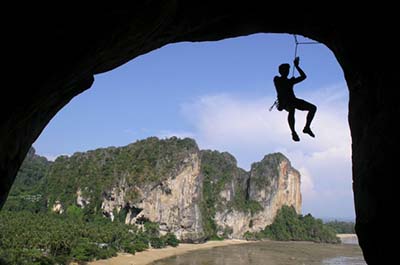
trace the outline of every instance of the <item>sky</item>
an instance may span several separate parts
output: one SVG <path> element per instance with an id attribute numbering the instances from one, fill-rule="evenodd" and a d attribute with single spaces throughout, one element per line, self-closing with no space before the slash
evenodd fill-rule
<path id="1" fill-rule="evenodd" d="M 289 158 L 293 167 L 300 171 L 303 202 L 303 214 L 309 213 L 320 218 L 354 219 L 354 208 L 351 171 L 351 140 L 347 117 L 348 111 L 348 92 L 342 69 L 331 51 L 323 44 L 299 45 L 300 65 L 307 75 L 307 79 L 294 87 L 296 96 L 315 104 L 318 109 L 311 128 L 317 137 L 312 138 L 301 132 L 305 122 L 306 112 L 296 111 L 296 128 L 300 137 L 300 142 L 292 141 L 285 111 L 268 110 L 275 100 L 276 92 L 272 81 L 281 63 L 293 63 L 295 46 L 293 35 L 286 34 L 257 34 L 248 36 L 228 39 L 216 42 L 186 42 L 170 44 L 135 59 L 111 71 L 96 75 L 93 86 L 73 99 L 53 118 L 33 145 L 37 153 L 53 160 L 60 155 L 71 155 L 75 152 L 111 146 L 122 146 L 152 136 L 163 138 L 174 136 L 194 138 L 201 149 L 210 149 L 229 152 L 235 156 L 240 167 L 249 170 L 253 162 L 259 161 L 267 154 L 280 151 Z M 302 36 L 299 41 L 311 41 Z"/>

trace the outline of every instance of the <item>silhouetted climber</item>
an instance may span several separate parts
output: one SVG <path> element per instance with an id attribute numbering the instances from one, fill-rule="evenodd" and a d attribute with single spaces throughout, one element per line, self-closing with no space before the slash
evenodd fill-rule
<path id="1" fill-rule="evenodd" d="M 279 66 L 279 72 L 282 76 L 274 76 L 274 83 L 277 93 L 278 102 L 277 109 L 280 111 L 284 109 L 288 112 L 288 121 L 292 134 L 292 138 L 295 142 L 300 140 L 295 130 L 295 109 L 304 111 L 308 111 L 306 122 L 303 132 L 310 135 L 311 137 L 315 137 L 315 136 L 310 127 L 312 121 L 314 116 L 317 109 L 316 106 L 304 100 L 297 98 L 296 97 L 293 90 L 293 86 L 298 83 L 306 79 L 306 75 L 299 65 L 299 57 L 295 57 L 294 61 L 294 65 L 296 69 L 300 75 L 299 77 L 293 77 L 289 79 L 288 76 L 290 69 L 290 65 L 286 63 Z"/>

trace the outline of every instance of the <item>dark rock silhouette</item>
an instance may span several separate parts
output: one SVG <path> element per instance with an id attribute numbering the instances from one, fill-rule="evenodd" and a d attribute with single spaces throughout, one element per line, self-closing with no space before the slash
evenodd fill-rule
<path id="1" fill-rule="evenodd" d="M 398 67 L 388 67 L 398 62 L 397 27 L 397 8 L 387 3 L 363 4 L 361 12 L 353 10 L 347 5 L 336 3 L 327 7 L 325 3 L 309 6 L 303 2 L 294 4 L 274 3 L 281 6 L 265 6 L 265 1 L 236 2 L 232 1 L 204 1 L 200 2 L 177 0 L 173 1 L 137 1 L 131 6 L 114 5 L 110 3 L 106 6 L 98 5 L 88 8 L 64 5 L 62 9 L 51 5 L 36 8 L 24 6 L 12 7 L 7 6 L 2 29 L 3 59 L 3 87 L 0 100 L 0 206 L 4 203 L 19 167 L 30 147 L 53 116 L 75 96 L 89 88 L 94 80 L 94 74 L 105 72 L 115 68 L 136 57 L 170 43 L 182 41 L 210 41 L 262 32 L 299 34 L 325 44 L 334 54 L 342 68 L 350 93 L 349 118 L 352 140 L 353 184 L 356 213 L 356 228 L 360 244 L 368 264 L 389 264 L 398 257 L 390 237 L 398 231 L 392 211 L 398 208 L 397 187 L 394 183 L 399 177 L 390 165 L 396 165 L 398 157 L 392 154 L 399 150 L 397 123 L 399 110 L 398 97 Z"/>

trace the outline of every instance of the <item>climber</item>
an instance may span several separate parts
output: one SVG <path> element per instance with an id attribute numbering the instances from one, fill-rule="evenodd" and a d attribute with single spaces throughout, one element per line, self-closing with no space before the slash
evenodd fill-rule
<path id="1" fill-rule="evenodd" d="M 274 76 L 274 83 L 277 93 L 277 109 L 280 111 L 284 109 L 288 112 L 288 121 L 290 129 L 292 133 L 292 139 L 296 142 L 300 140 L 295 130 L 295 109 L 304 111 L 308 111 L 306 122 L 303 132 L 310 135 L 311 137 L 315 137 L 315 136 L 310 127 L 312 121 L 316 112 L 317 108 L 316 106 L 304 100 L 297 98 L 296 97 L 293 90 L 293 86 L 298 83 L 306 79 L 306 75 L 299 65 L 299 57 L 295 57 L 294 61 L 294 65 L 296 69 L 300 75 L 299 77 L 292 77 L 288 80 L 288 76 L 290 69 L 290 65 L 286 63 L 279 65 L 279 72 L 281 76 Z"/>

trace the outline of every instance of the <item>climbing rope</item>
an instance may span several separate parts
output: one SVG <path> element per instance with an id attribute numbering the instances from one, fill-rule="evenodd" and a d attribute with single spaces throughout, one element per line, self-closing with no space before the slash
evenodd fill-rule
<path id="1" fill-rule="evenodd" d="M 295 45 L 294 60 L 297 57 L 298 45 L 304 44 L 308 45 L 306 44 L 322 44 L 320 43 L 315 41 L 301 42 L 298 41 L 297 36 L 296 34 L 293 34 Z M 294 73 L 295 69 L 294 64 L 293 62 L 292 73 L 292 77 L 294 77 Z"/>

